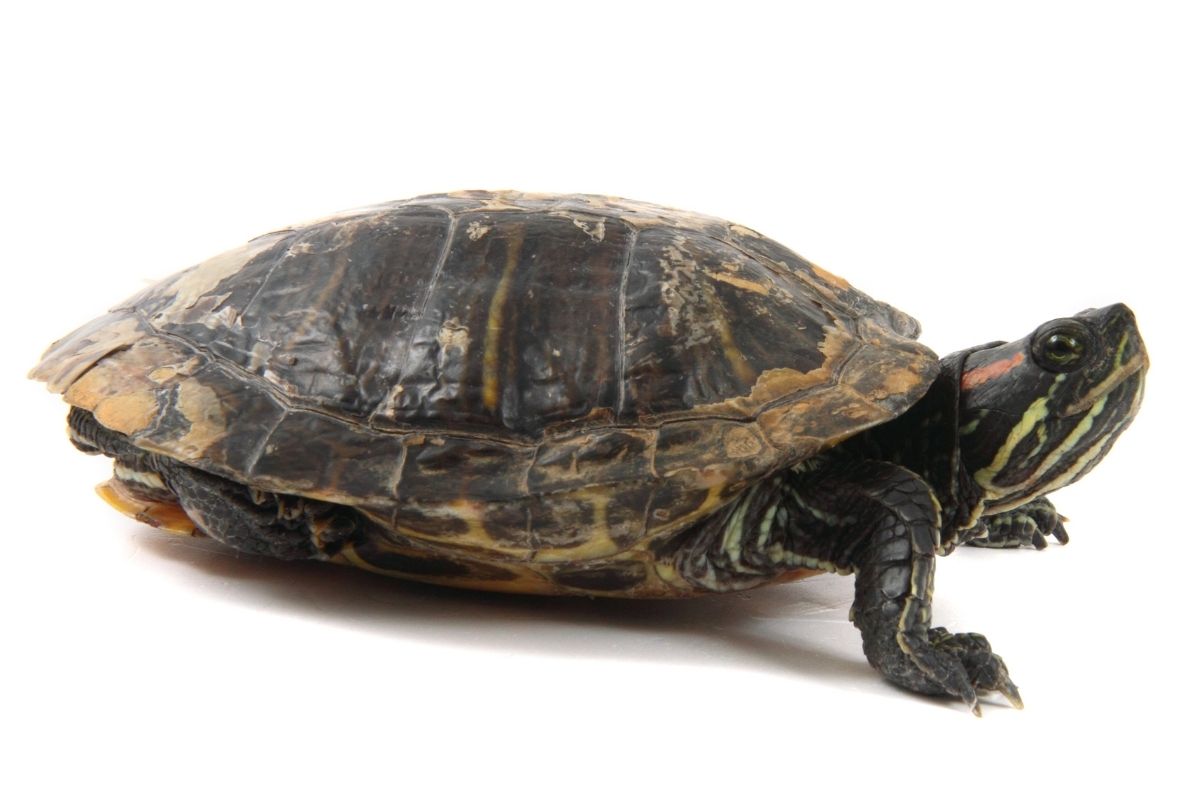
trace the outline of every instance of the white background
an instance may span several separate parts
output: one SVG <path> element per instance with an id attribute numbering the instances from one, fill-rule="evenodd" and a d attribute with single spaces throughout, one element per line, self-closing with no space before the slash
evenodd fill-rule
<path id="1" fill-rule="evenodd" d="M 0 568 L 0 794 L 7 797 L 472 796 L 584 797 L 713 796 L 1005 796 L 1134 792 L 1149 797 L 1184 795 L 1194 758 L 1197 525 L 1195 378 L 1200 152 L 1195 6 L 1154 3 L 831 3 L 819 5 L 558 3 L 534 8 L 510 1 L 469 4 L 25 4 L 5 12 L 2 30 L 3 373 L 6 516 Z M 847 616 L 852 581 L 834 576 L 733 597 L 658 604 L 497 597 L 414 586 L 324 565 L 270 563 L 153 531 L 110 512 L 91 492 L 108 465 L 74 452 L 62 434 L 65 406 L 23 377 L 47 344 L 149 282 L 263 232 L 352 206 L 461 187 L 610 193 L 716 214 L 754 227 L 923 320 L 926 341 L 940 351 L 1024 334 L 1045 319 L 1120 300 L 1136 309 L 1154 364 L 1141 417 L 1099 470 L 1057 497 L 1074 538 L 1044 552 L 961 552 L 939 563 L 935 622 L 987 633 L 1023 690 L 1025 712 L 990 703 L 979 721 L 958 704 L 914 697 L 882 683 L 866 664 Z"/>

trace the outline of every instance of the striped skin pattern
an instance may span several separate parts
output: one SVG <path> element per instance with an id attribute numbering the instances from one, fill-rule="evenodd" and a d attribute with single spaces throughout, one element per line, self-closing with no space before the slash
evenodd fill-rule
<path id="1" fill-rule="evenodd" d="M 936 356 L 915 341 L 916 322 L 747 228 L 717 219 L 614 198 L 467 191 L 389 203 L 269 234 L 155 285 L 53 345 L 33 374 L 134 447 L 274 497 L 298 497 L 355 508 L 367 533 L 316 554 L 369 569 L 432 581 L 500 590 L 675 596 L 709 590 L 683 578 L 650 545 L 706 521 L 762 478 L 904 412 L 921 397 L 938 371 Z"/>
<path id="2" fill-rule="evenodd" d="M 975 353 L 966 361 L 962 380 L 964 413 L 959 431 L 964 462 L 982 493 L 982 516 L 996 515 L 1027 507 L 1036 515 L 1038 498 L 1083 477 L 1105 456 L 1140 408 L 1148 360 L 1131 311 L 1122 305 L 1080 313 L 1074 320 L 1048 322 L 1029 337 L 1035 343 L 1068 322 L 1088 344 L 1090 357 L 1072 371 L 1053 372 L 1039 367 L 1021 356 L 1032 346 L 1024 340 Z"/>
<path id="3" fill-rule="evenodd" d="M 975 546 L 995 548 L 1032 547 L 1039 550 L 1048 547 L 1048 536 L 1065 545 L 1069 540 L 1063 521 L 1053 504 L 1044 496 L 1007 511 L 1000 511 L 988 516 L 977 531 L 971 531 L 966 535 L 967 543 Z"/>

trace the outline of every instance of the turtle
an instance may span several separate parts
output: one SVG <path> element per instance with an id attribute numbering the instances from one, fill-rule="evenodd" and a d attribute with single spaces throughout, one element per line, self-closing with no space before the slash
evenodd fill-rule
<path id="1" fill-rule="evenodd" d="M 856 576 L 851 615 L 869 662 L 888 681 L 918 693 L 959 698 L 978 716 L 980 695 L 997 690 L 1020 708 L 1019 691 L 985 637 L 931 626 L 934 559 L 961 546 L 1045 548 L 1050 538 L 1068 541 L 1062 518 L 1045 495 L 1084 476 L 1109 450 L 1139 409 L 1149 360 L 1132 312 L 1121 303 L 1044 323 L 1023 339 L 985 343 L 941 358 L 918 341 L 919 323 L 754 230 L 713 217 L 607 196 L 464 191 L 379 204 L 266 234 L 151 286 L 52 345 L 31 373 L 69 403 L 68 436 L 79 450 L 113 458 L 113 477 L 97 489 L 119 511 L 169 531 L 210 537 L 241 551 L 287 559 L 316 558 L 419 581 L 490 591 L 640 598 L 677 598 L 745 590 L 830 572 Z"/>

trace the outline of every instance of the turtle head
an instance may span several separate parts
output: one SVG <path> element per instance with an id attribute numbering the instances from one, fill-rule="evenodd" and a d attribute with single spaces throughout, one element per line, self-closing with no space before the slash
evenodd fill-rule
<path id="1" fill-rule="evenodd" d="M 1024 339 L 979 348 L 967 356 L 960 377 L 960 445 L 962 462 L 982 491 L 987 514 L 1010 509 L 1079 479 L 1100 460 L 1137 413 L 1141 400 L 1148 359 L 1131 310 L 1120 304 L 1045 323 Z"/>

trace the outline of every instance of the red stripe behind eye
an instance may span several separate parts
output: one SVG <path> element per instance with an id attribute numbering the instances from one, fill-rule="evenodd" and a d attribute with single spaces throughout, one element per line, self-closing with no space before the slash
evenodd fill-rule
<path id="1" fill-rule="evenodd" d="M 1019 352 L 1007 359 L 988 363 L 970 370 L 964 373 L 961 380 L 961 387 L 965 390 L 974 388 L 988 381 L 1005 374 L 1025 360 L 1024 352 Z"/>

